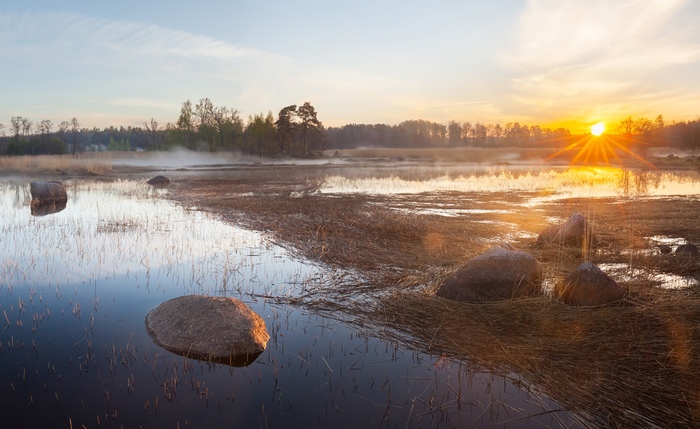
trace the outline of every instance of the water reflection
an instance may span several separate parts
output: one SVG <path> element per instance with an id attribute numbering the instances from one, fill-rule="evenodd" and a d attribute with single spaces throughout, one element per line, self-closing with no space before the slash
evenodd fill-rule
<path id="1" fill-rule="evenodd" d="M 68 183 L 68 203 L 65 209 L 47 217 L 31 217 L 25 208 L 31 204 L 27 186 L 0 185 L 0 325 L 0 382 L 7 390 L 0 407 L 6 427 L 93 427 L 97 421 L 104 427 L 216 427 L 233 422 L 244 427 L 264 425 L 284 427 L 447 426 L 510 426 L 504 422 L 514 419 L 536 426 L 556 426 L 571 419 L 553 401 L 524 390 L 517 375 L 502 376 L 481 371 L 463 362 L 415 352 L 388 341 L 366 335 L 337 320 L 278 303 L 306 293 L 332 273 L 291 257 L 283 248 L 270 244 L 264 235 L 229 226 L 202 212 L 191 212 L 160 198 L 162 191 L 137 182 L 97 183 Z M 237 297 L 265 319 L 271 339 L 266 350 L 245 368 L 189 359 L 169 353 L 153 343 L 143 325 L 145 315 L 163 301 L 187 294 Z"/>
<path id="2" fill-rule="evenodd" d="M 388 175 L 379 175 L 371 177 L 361 177 L 333 176 L 326 178 L 319 188 L 321 193 L 359 193 L 388 195 L 405 194 L 416 194 L 426 192 L 494 192 L 513 191 L 546 193 L 546 196 L 537 199 L 533 204 L 537 204 L 547 200 L 576 197 L 648 196 L 652 197 L 676 195 L 694 195 L 700 193 L 700 177 L 697 172 L 691 171 L 676 172 L 632 170 L 613 167 L 568 167 L 564 168 L 533 168 L 526 170 L 485 168 L 481 170 L 470 169 L 466 171 L 453 170 L 448 174 L 444 174 L 441 169 L 436 169 L 433 175 L 422 174 L 418 177 L 410 170 L 397 169 Z"/>
<path id="3" fill-rule="evenodd" d="M 30 204 L 31 216 L 44 216 L 54 214 L 60 212 L 66 208 L 67 202 L 47 202 L 35 199 L 33 199 Z"/>

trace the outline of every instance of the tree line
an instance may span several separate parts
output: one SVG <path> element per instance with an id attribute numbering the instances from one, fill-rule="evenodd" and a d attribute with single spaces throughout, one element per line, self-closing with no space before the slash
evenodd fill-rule
<path id="1" fill-rule="evenodd" d="M 215 106 L 207 97 L 194 104 L 189 99 L 182 103 L 179 116 L 174 123 L 162 124 L 152 118 L 138 127 L 81 128 L 77 118 L 61 122 L 57 128 L 51 120 L 43 120 L 37 123 L 20 116 L 12 117 L 8 129 L 0 122 L 0 155 L 74 154 L 78 152 L 107 150 L 116 151 L 138 150 L 161 151 L 177 147 L 198 151 L 235 151 L 267 157 L 285 156 L 296 157 L 318 157 L 328 146 L 324 127 L 312 103 L 306 102 L 301 105 L 292 105 L 282 108 L 276 120 L 271 112 L 249 116 L 245 124 L 237 110 L 222 106 Z"/>
<path id="2" fill-rule="evenodd" d="M 319 119 L 316 110 L 309 102 L 283 107 L 276 117 L 270 112 L 251 116 L 244 122 L 238 110 L 213 104 L 209 98 L 203 98 L 195 104 L 188 100 L 182 103 L 179 115 L 174 122 L 163 124 L 152 118 L 138 127 L 81 128 L 78 118 L 60 122 L 57 126 L 50 120 L 35 122 L 20 116 L 12 117 L 7 128 L 0 122 L 0 155 L 15 155 L 60 154 L 102 150 L 121 151 L 135 150 L 160 151 L 181 147 L 196 151 L 237 151 L 264 157 L 315 157 L 326 149 L 349 149 L 363 147 L 410 148 L 473 147 L 561 147 L 571 142 L 571 132 L 564 128 L 551 129 L 537 125 L 522 125 L 518 123 L 495 124 L 449 121 L 447 125 L 425 120 L 407 120 L 396 125 L 378 124 L 354 124 L 325 128 Z M 626 117 L 613 130 L 622 138 L 652 146 L 665 146 L 683 149 L 696 150 L 700 148 L 700 119 L 667 123 L 661 114 L 654 119 Z"/>
<path id="3" fill-rule="evenodd" d="M 409 120 L 393 126 L 382 124 L 353 124 L 335 128 L 328 128 L 327 133 L 331 146 L 337 148 L 382 147 L 396 148 L 401 147 L 415 148 L 436 147 L 458 147 L 462 146 L 483 147 L 525 147 L 540 144 L 547 141 L 554 142 L 571 135 L 569 130 L 562 128 L 554 129 L 542 128 L 538 125 L 531 126 L 508 122 L 505 126 L 489 124 L 451 121 L 446 125 L 424 120 Z"/>

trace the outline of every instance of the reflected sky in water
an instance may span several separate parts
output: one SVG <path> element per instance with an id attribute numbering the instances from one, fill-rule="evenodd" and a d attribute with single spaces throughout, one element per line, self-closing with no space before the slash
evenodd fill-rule
<path id="1" fill-rule="evenodd" d="M 320 193 L 415 194 L 425 192 L 455 191 L 462 192 L 488 192 L 521 191 L 547 193 L 532 201 L 533 205 L 548 200 L 574 197 L 659 196 L 692 195 L 700 194 L 700 176 L 694 171 L 673 172 L 652 170 L 648 171 L 633 171 L 610 167 L 566 167 L 568 168 L 520 169 L 506 169 L 494 168 L 464 171 L 454 170 L 448 174 L 428 176 L 413 177 L 410 169 L 403 171 L 397 168 L 394 174 L 371 177 L 330 176 L 321 184 Z"/>
<path id="2" fill-rule="evenodd" d="M 0 324 L 0 388 L 3 392 L 2 410 L 6 427 L 202 427 L 238 426 L 247 427 L 465 427 L 475 425 L 482 427 L 555 426 L 568 415 L 547 410 L 559 408 L 556 403 L 530 394 L 511 382 L 511 378 L 482 372 L 466 363 L 418 353 L 367 335 L 337 320 L 281 304 L 273 298 L 295 296 L 332 273 L 296 259 L 258 233 L 226 225 L 206 213 L 184 210 L 161 197 L 166 190 L 155 190 L 144 183 L 127 181 L 114 183 L 68 182 L 68 203 L 64 211 L 40 217 L 31 216 L 29 185 L 0 184 Z M 186 294 L 223 295 L 241 299 L 265 319 L 271 337 L 267 348 L 255 363 L 242 368 L 186 359 L 155 346 L 144 329 L 144 315 L 163 301 Z"/>

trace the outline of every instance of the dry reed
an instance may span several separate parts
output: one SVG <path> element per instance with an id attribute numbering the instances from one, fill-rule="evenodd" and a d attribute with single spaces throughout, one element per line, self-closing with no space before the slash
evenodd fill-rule
<path id="1" fill-rule="evenodd" d="M 337 268 L 335 275 L 292 296 L 272 298 L 345 319 L 369 333 L 385 337 L 420 351 L 453 357 L 497 373 L 518 373 L 529 383 L 528 388 L 554 399 L 575 414 L 584 427 L 683 427 L 700 425 L 700 287 L 671 291 L 654 287 L 658 283 L 644 277 L 623 282 L 631 294 L 622 305 L 587 309 L 567 307 L 549 296 L 485 305 L 458 304 L 433 296 L 443 279 L 469 258 L 504 240 L 532 253 L 542 264 L 547 282 L 555 282 L 587 258 L 598 264 L 619 263 L 655 272 L 700 279 L 700 260 L 676 255 L 661 255 L 653 236 L 679 243 L 700 241 L 700 202 L 695 198 L 577 198 L 540 202 L 536 208 L 527 204 L 535 192 L 437 193 L 403 196 L 325 195 L 316 192 L 323 174 L 311 169 L 277 166 L 238 170 L 221 178 L 179 177 L 170 188 L 170 197 L 185 205 L 217 214 L 226 219 L 269 234 L 276 242 L 302 256 Z M 583 212 L 590 221 L 597 238 L 596 250 L 585 256 L 573 248 L 542 249 L 534 246 L 536 234 L 554 221 L 564 219 L 575 212 Z M 449 216 L 424 210 L 437 207 L 469 213 Z"/>
<path id="2" fill-rule="evenodd" d="M 550 286 L 587 258 L 598 264 L 621 262 L 653 271 L 700 278 L 700 260 L 660 253 L 649 237 L 662 236 L 693 242 L 700 240 L 700 202 L 694 199 L 641 199 L 625 198 L 569 199 L 542 203 L 536 210 L 524 203 L 535 194 L 498 192 L 485 194 L 438 193 L 403 196 L 319 195 L 310 181 L 289 176 L 202 180 L 193 178 L 175 184 L 172 197 L 200 209 L 214 212 L 231 221 L 269 233 L 279 243 L 306 257 L 340 269 L 337 276 L 289 302 L 345 319 L 363 329 L 424 352 L 450 356 L 497 373 L 517 373 L 530 383 L 528 387 L 557 401 L 572 412 L 583 427 L 684 426 L 700 424 L 700 294 L 696 289 L 670 290 L 653 287 L 658 283 L 642 278 L 621 283 L 631 292 L 626 302 L 618 306 L 586 309 L 571 308 L 546 295 L 536 298 L 485 305 L 460 304 L 433 296 L 444 279 L 467 259 L 500 241 L 507 241 L 532 253 L 542 262 L 544 275 Z M 534 237 L 555 218 L 563 219 L 576 211 L 586 214 L 598 239 L 595 250 L 585 256 L 576 248 L 536 248 Z M 448 207 L 452 210 L 471 210 L 468 215 L 449 216 L 420 212 L 425 207 Z M 473 210 L 486 205 L 490 210 Z"/>
<path id="3" fill-rule="evenodd" d="M 103 153 L 88 153 L 73 155 L 49 155 L 6 157 L 0 157 L 0 169 L 8 172 L 17 173 L 65 172 L 76 172 L 94 174 L 100 174 L 112 170 L 112 158 L 110 153 L 101 152 Z"/>

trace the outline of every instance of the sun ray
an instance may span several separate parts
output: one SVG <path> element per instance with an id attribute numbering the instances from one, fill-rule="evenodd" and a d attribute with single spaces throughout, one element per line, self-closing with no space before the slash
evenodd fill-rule
<path id="1" fill-rule="evenodd" d="M 563 156 L 567 153 L 571 153 L 571 160 L 568 162 L 572 165 L 617 165 L 624 166 L 626 158 L 631 158 L 643 164 L 647 167 L 656 168 L 656 167 L 629 147 L 647 145 L 646 142 L 621 136 L 613 136 L 602 133 L 599 137 L 592 133 L 590 134 L 581 136 L 576 140 L 546 158 L 546 160 L 551 160 Z"/>

